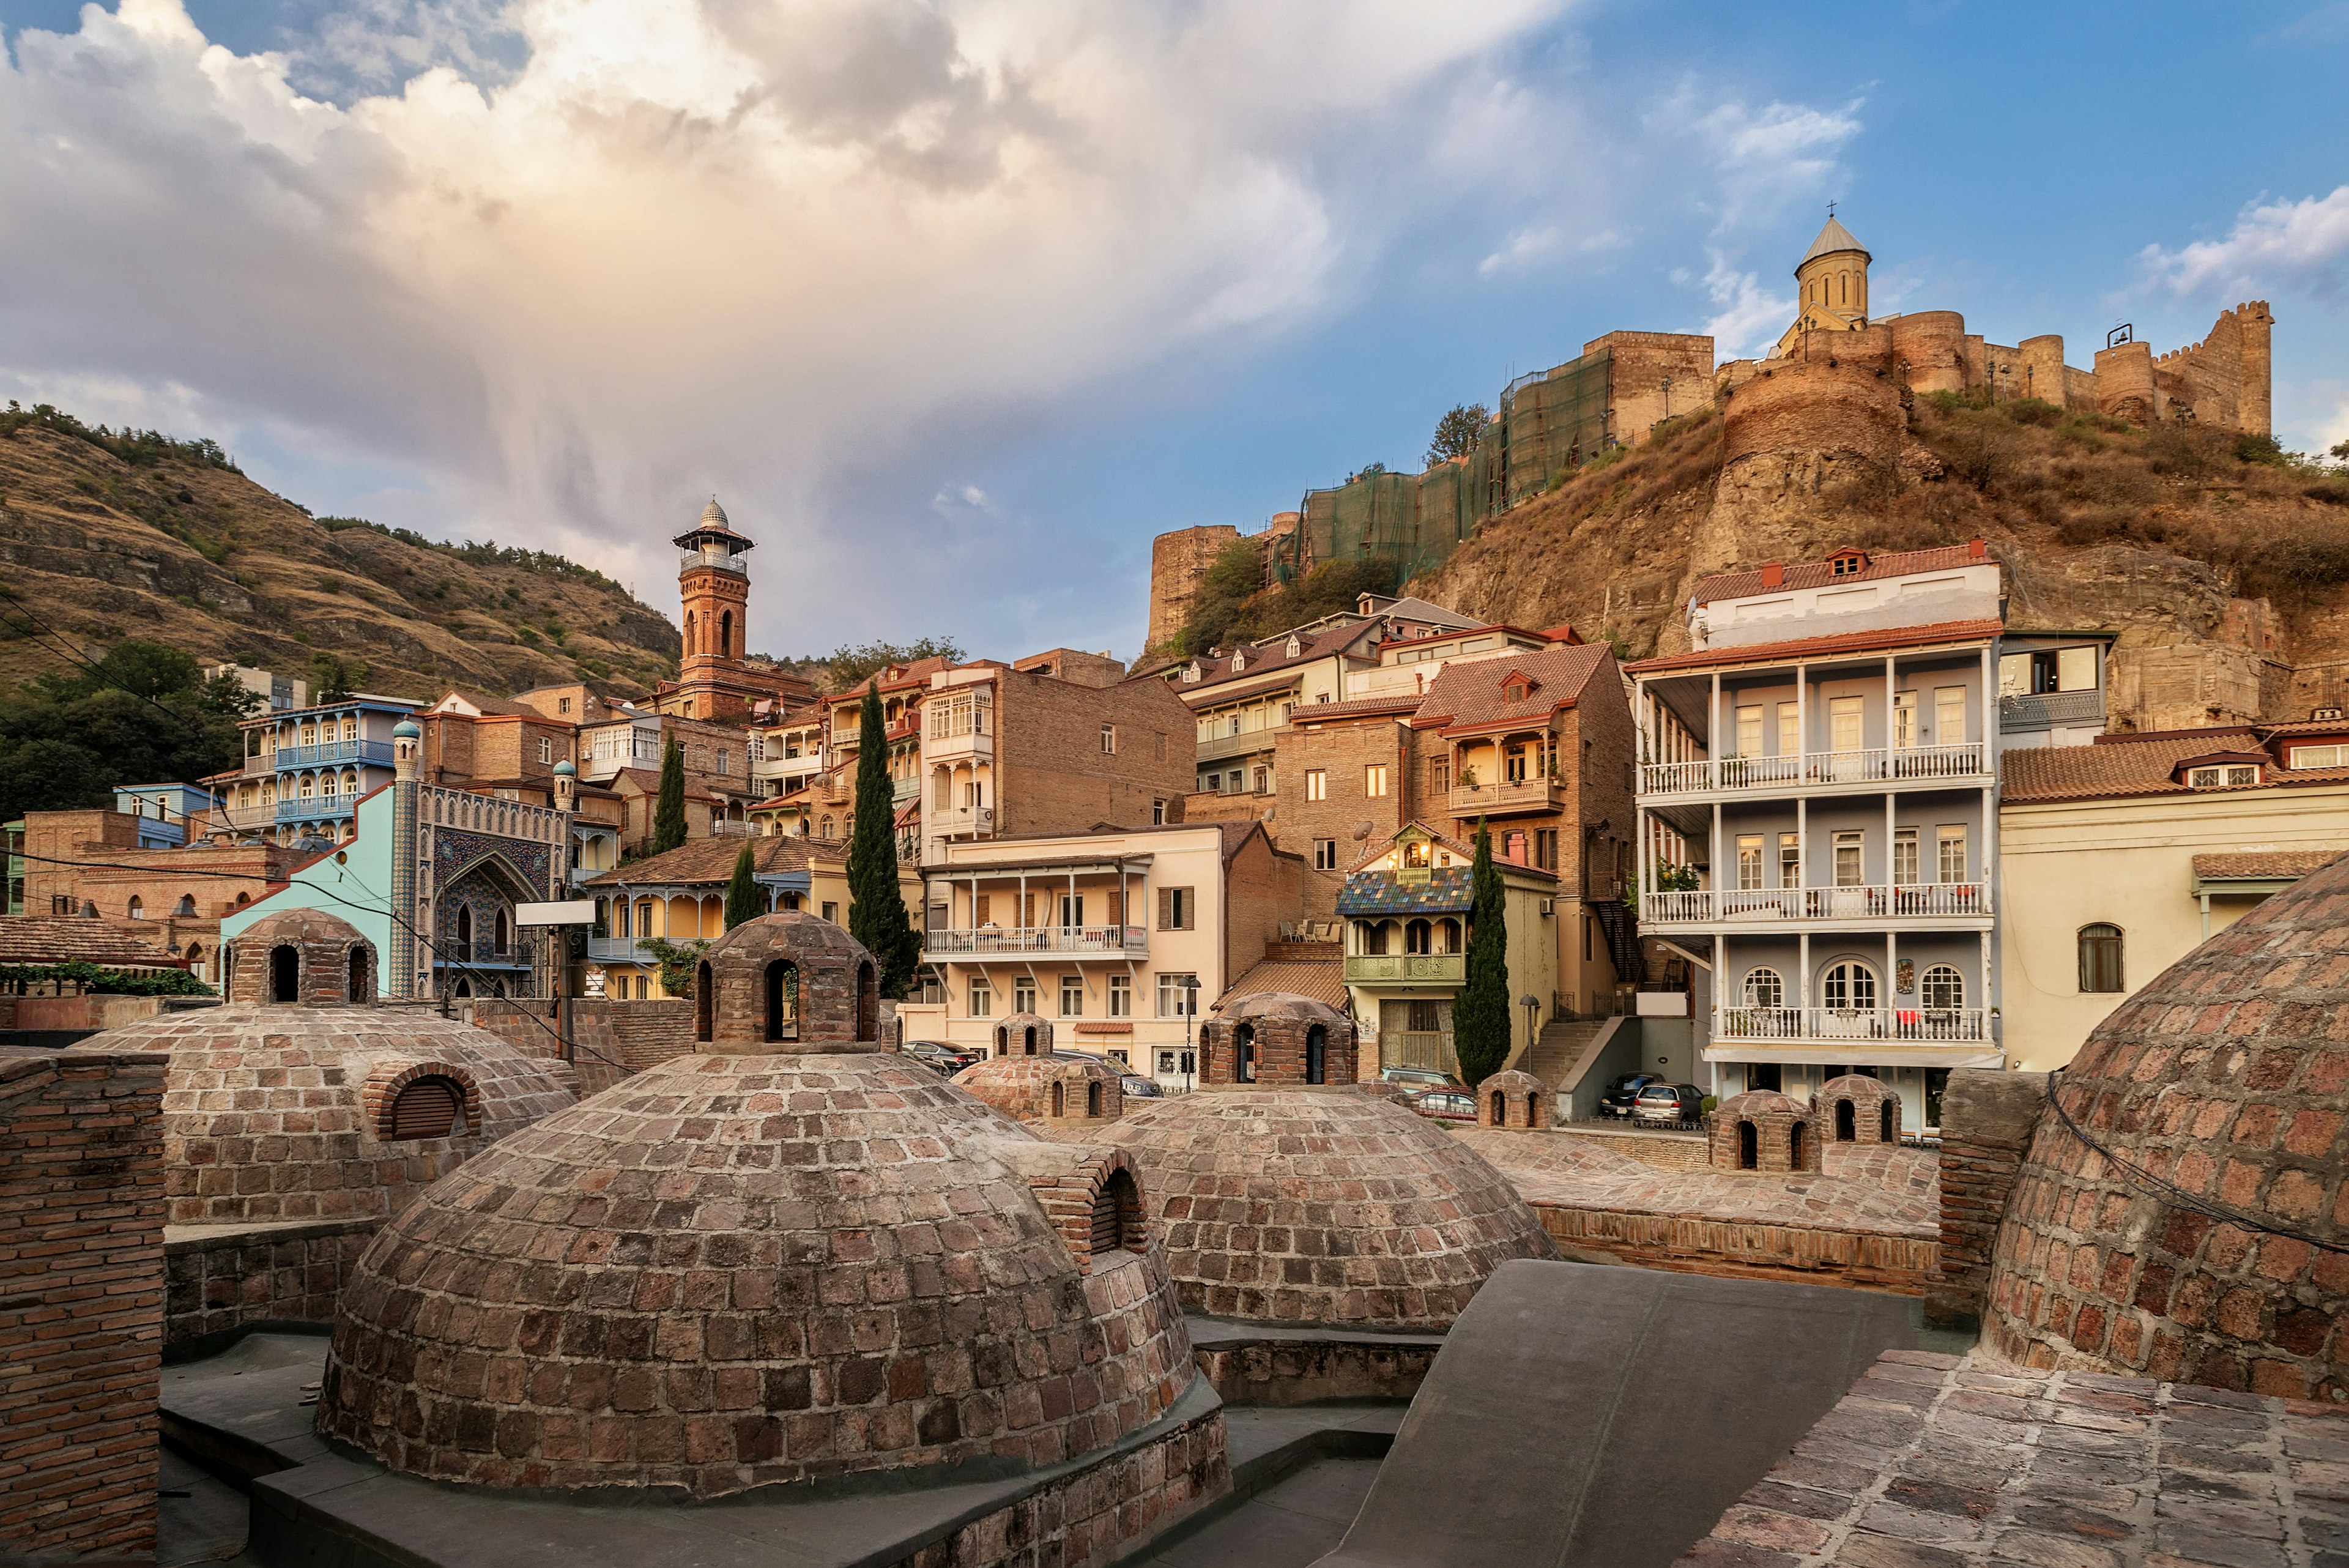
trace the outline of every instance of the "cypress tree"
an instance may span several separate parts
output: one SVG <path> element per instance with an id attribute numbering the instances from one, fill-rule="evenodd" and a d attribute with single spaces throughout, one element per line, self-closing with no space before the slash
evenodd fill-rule
<path id="1" fill-rule="evenodd" d="M 850 932 L 874 955 L 879 968 L 879 987 L 885 997 L 903 999 L 920 961 L 921 942 L 911 925 L 898 882 L 893 787 L 889 774 L 886 733 L 876 683 L 869 682 L 861 705 L 854 818 L 846 863 Z"/>
<path id="2" fill-rule="evenodd" d="M 688 828 L 684 798 L 684 765 L 681 743 L 673 733 L 668 738 L 663 759 L 649 853 L 657 855 L 678 847 L 687 841 Z"/>
<path id="3" fill-rule="evenodd" d="M 1508 1056 L 1511 1044 L 1510 992 L 1506 958 L 1506 940 L 1505 886 L 1492 860 L 1490 834 L 1481 818 L 1475 837 L 1472 877 L 1473 897 L 1472 929 L 1465 959 L 1465 980 L 1454 1008 L 1454 1047 L 1463 1076 L 1472 1087 L 1499 1070 Z"/>
<path id="4" fill-rule="evenodd" d="M 747 842 L 742 846 L 734 864 L 725 897 L 724 918 L 725 929 L 729 930 L 764 913 L 764 901 L 754 879 L 755 867 L 752 846 Z"/>

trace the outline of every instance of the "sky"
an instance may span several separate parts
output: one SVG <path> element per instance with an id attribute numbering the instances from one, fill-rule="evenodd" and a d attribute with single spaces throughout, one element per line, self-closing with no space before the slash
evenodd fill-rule
<path id="1" fill-rule="evenodd" d="M 0 396 L 223 443 L 258 481 L 321 514 L 557 551 L 606 571 L 675 618 L 673 536 L 713 493 L 753 539 L 750 648 L 785 657 L 935 634 L 1006 659 L 1055 645 L 1139 651 L 1154 535 L 1207 522 L 1249 530 L 1372 461 L 1415 470 L 1438 417 L 1618 328 L 1713 333 L 1722 359 L 1766 348 L 1794 314 L 1792 270 L 1830 203 L 1870 251 L 1876 310 L 1955 309 L 1995 342 L 2057 331 L 2079 367 L 2122 321 L 2161 351 L 2199 340 L 2221 308 L 2258 296 L 2274 311 L 2276 433 L 2296 451 L 2349 439 L 2349 4 L 1987 5 L 1937 0 L 1828 9 L 1525 0 L 1413 5 L 1396 0 L 0 0 Z"/>

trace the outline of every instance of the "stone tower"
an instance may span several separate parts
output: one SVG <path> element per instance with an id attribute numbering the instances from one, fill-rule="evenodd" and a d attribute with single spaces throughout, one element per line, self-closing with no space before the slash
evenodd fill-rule
<path id="1" fill-rule="evenodd" d="M 1795 269 L 1799 306 L 1797 317 L 1779 344 L 1778 353 L 1785 354 L 1795 338 L 1807 331 L 1851 329 L 1868 325 L 1868 268 L 1873 257 L 1832 214 Z"/>
<path id="2" fill-rule="evenodd" d="M 733 530 L 714 495 L 695 526 L 672 541 L 686 553 L 680 567 L 680 590 L 685 617 L 679 686 L 707 685 L 739 669 L 747 649 L 747 567 L 740 558 L 754 543 Z M 717 717 L 715 713 L 689 711 L 688 717 Z"/>

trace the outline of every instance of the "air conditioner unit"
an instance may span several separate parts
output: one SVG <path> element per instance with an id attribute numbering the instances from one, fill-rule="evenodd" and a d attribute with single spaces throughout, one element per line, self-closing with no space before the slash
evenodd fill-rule
<path id="1" fill-rule="evenodd" d="M 1554 914 L 1555 900 L 1551 898 L 1545 898 L 1540 901 L 1540 914 L 1547 917 Z"/>

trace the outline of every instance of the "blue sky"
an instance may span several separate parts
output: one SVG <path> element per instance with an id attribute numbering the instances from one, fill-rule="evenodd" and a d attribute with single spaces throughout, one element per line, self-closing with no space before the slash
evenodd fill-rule
<path id="1" fill-rule="evenodd" d="M 756 538 L 752 646 L 783 654 L 941 631 L 999 658 L 1059 643 L 1136 651 L 1152 535 L 1198 522 L 1251 526 L 1371 460 L 1413 467 L 1437 416 L 1615 328 L 1717 331 L 1724 354 L 1772 339 L 1792 311 L 1791 269 L 1831 201 L 1874 254 L 1878 309 L 1955 308 L 1995 341 L 2060 331 L 2078 366 L 2122 319 L 2161 351 L 2199 338 L 2220 307 L 2257 295 L 2275 310 L 2278 435 L 2302 450 L 2349 438 L 2349 148 L 2342 80 L 2349 6 L 1842 6 L 1830 26 L 1761 6 L 1211 3 L 1132 8 L 833 0 L 611 0 L 600 5 L 129 0 L 121 12 L 0 0 L 11 57 L 0 81 L 0 393 L 223 440 L 255 477 L 319 511 L 557 549 L 610 570 L 671 610 L 667 541 L 713 489 Z"/>

